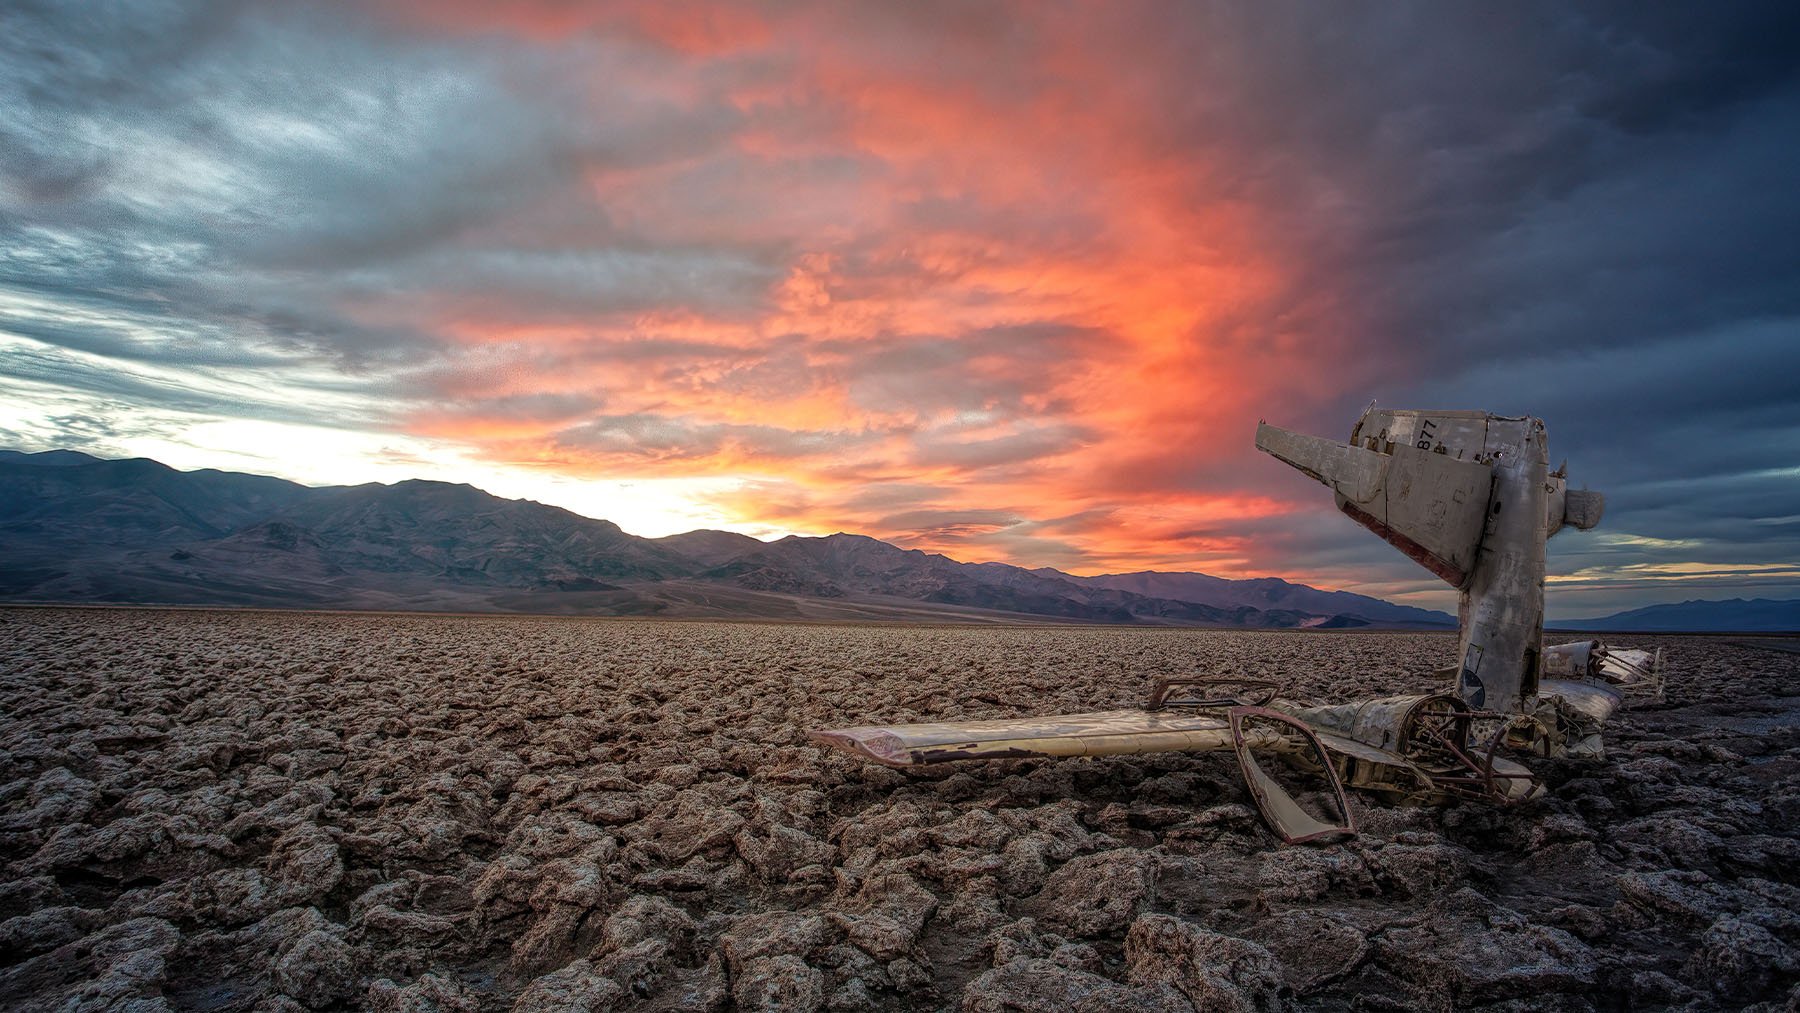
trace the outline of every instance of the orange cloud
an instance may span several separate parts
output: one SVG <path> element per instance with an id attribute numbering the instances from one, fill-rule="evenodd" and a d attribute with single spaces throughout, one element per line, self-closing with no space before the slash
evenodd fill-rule
<path id="1" fill-rule="evenodd" d="M 853 530 L 959 556 L 1094 569 L 1187 566 L 1241 570 L 1249 551 L 1231 523 L 1291 509 L 1225 473 L 1245 461 L 1255 418 L 1323 398 L 1363 368 L 1333 334 L 1341 299 L 1317 279 L 1296 278 L 1275 214 L 1235 175 L 1230 137 L 1176 136 L 1169 103 L 1194 101 L 1155 67 L 1136 66 L 1097 8 L 1032 18 L 954 8 L 952 24 L 886 8 L 758 12 L 703 4 L 606 5 L 600 16 L 577 4 L 425 6 L 405 12 L 447 32 L 507 31 L 543 47 L 608 33 L 672 51 L 633 66 L 593 99 L 596 122 L 617 119 L 638 88 L 729 124 L 657 158 L 589 154 L 581 188 L 561 194 L 553 244 L 544 228 L 489 229 L 515 247 L 554 246 L 561 284 L 536 300 L 514 283 L 453 295 L 433 306 L 361 307 L 365 314 L 411 314 L 447 342 L 448 369 L 420 378 L 440 397 L 410 419 L 415 431 L 466 442 L 494 458 L 592 475 L 712 475 L 741 479 L 741 489 L 714 502 L 722 522 L 812 531 Z"/>

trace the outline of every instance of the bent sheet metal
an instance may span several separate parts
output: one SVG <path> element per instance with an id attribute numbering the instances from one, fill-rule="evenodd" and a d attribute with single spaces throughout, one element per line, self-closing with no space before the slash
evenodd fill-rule
<path id="1" fill-rule="evenodd" d="M 1256 446 L 1330 488 L 1341 511 L 1459 590 L 1459 643 L 1447 693 L 1368 698 L 1314 707 L 1276 699 L 1272 688 L 1245 680 L 1178 679 L 1160 682 L 1142 708 L 1044 717 L 860 727 L 814 732 L 814 740 L 865 759 L 896 766 L 997 758 L 1102 756 L 1165 751 L 1233 751 L 1264 820 L 1288 843 L 1335 839 L 1355 831 L 1342 793 L 1346 786 L 1391 802 L 1439 804 L 1467 800 L 1512 805 L 1544 791 L 1527 767 L 1499 753 L 1503 747 L 1526 755 L 1601 758 L 1601 727 L 1626 700 L 1662 696 L 1661 653 L 1609 648 L 1597 641 L 1543 645 L 1545 541 L 1566 526 L 1586 531 L 1599 523 L 1605 504 L 1600 493 L 1568 489 L 1565 469 L 1549 470 L 1545 424 L 1540 419 L 1475 412 L 1377 409 L 1371 404 L 1342 443 L 1259 424 Z M 1264 760 L 1312 773 L 1337 815 L 1309 811 L 1269 771 Z M 1172 696 L 1177 684 L 1200 692 Z"/>

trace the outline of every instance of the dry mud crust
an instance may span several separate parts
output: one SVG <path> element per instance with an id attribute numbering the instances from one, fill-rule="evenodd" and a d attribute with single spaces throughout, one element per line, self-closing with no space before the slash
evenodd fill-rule
<path id="1" fill-rule="evenodd" d="M 1256 633 L 1094 628 L 915 628 L 185 611 L 0 609 L 0 1007 L 23 1009 L 385 1010 L 650 1009 L 1191 1010 L 1305 1008 L 1781 1008 L 1795 1001 L 1800 855 L 1800 656 L 1701 638 L 1631 638 L 1669 652 L 1669 700 L 1622 714 L 1600 764 L 1539 763 L 1552 794 L 1528 809 L 1390 809 L 1355 801 L 1362 837 L 1327 847 L 1281 848 L 1255 817 L 1229 757 L 1170 754 L 1089 761 L 1012 760 L 896 772 L 808 746 L 809 727 L 1109 708 L 1134 704 L 1156 676 L 1202 672 L 1277 679 L 1312 700 L 1426 688 L 1455 645 L 1446 634 Z"/>

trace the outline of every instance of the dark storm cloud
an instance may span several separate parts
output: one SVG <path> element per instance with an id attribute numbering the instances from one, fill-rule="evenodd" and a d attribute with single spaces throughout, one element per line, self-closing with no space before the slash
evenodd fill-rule
<path id="1" fill-rule="evenodd" d="M 1800 122 L 1795 86 L 1800 17 L 1783 5 L 1744 5 L 1677 18 L 1635 4 L 1601 10 L 1548 4 L 1449 10 L 1439 5 L 1380 5 L 1357 17 L 1293 19 L 1266 12 L 1251 32 L 1265 43 L 1243 55 L 1236 115 L 1197 114 L 1192 129 L 1204 133 L 1238 122 L 1243 147 L 1265 155 L 1227 179 L 1285 215 L 1273 221 L 1300 261 L 1293 288 L 1315 286 L 1341 300 L 1335 322 L 1370 359 L 1363 378 L 1436 378 L 1472 365 L 1685 335 L 1738 319 L 1792 314 L 1800 305 L 1792 265 L 1800 262 L 1800 193 L 1781 182 L 1791 171 Z M 1362 390 L 1346 390 L 1342 405 L 1361 405 Z"/>
<path id="2" fill-rule="evenodd" d="M 352 362 L 422 360 L 433 354 L 429 319 L 383 319 L 381 304 L 487 287 L 576 310 L 641 308 L 710 292 L 743 293 L 745 264 L 729 250 L 537 248 L 547 237 L 471 250 L 459 246 L 471 232 L 548 202 L 564 228 L 573 216 L 604 232 L 604 212 L 589 201 L 560 201 L 590 169 L 658 157 L 717 130 L 675 110 L 620 103 L 598 124 L 588 114 L 587 97 L 561 75 L 591 53 L 532 60 L 503 46 L 405 40 L 385 34 L 345 9 L 144 4 L 128 10 L 81 4 L 36 4 L 8 14 L 0 76 L 0 284 L 109 303 L 125 313 L 174 306 L 178 321 L 229 332 L 231 341 L 303 346 Z"/>
<path id="3" fill-rule="evenodd" d="M 1800 189 L 1788 183 L 1800 152 L 1800 9 L 1770 3 L 1723 8 L 1547 5 L 1480 8 L 1381 5 L 1356 16 L 1295 22 L 1265 8 L 1246 16 L 1266 43 L 1243 60 L 1244 131 L 1273 161 L 1249 166 L 1237 182 L 1262 195 L 1299 259 L 1295 299 L 1308 284 L 1335 300 L 1331 322 L 1359 353 L 1336 399 L 1269 406 L 1271 420 L 1338 437 L 1371 395 L 1392 406 L 1473 407 L 1545 417 L 1555 458 L 1569 457 L 1572 477 L 1610 495 L 1603 530 L 1650 537 L 1629 546 L 1570 531 L 1552 544 L 1552 570 L 1621 561 L 1800 561 L 1800 543 L 1791 527 L 1763 522 L 1800 508 L 1800 405 L 1792 379 L 1800 365 Z M 1413 578 L 1410 565 L 1346 523 L 1321 525 L 1301 539 L 1275 529 L 1294 520 L 1244 522 L 1282 558 L 1304 560 L 1343 579 L 1349 567 L 1367 567 L 1368 579 L 1402 584 Z M 1325 492 L 1264 458 L 1256 485 L 1295 500 L 1313 494 L 1326 521 Z M 1230 487 L 1236 461 L 1211 461 L 1192 472 L 1198 487 Z M 1220 123 L 1210 113 L 1194 119 L 1200 132 Z M 1376 555 L 1348 543 L 1362 538 Z"/>
<path id="4" fill-rule="evenodd" d="M 1170 33 L 1169 47 L 1197 45 L 1196 36 L 1223 29 L 1252 43 L 1232 52 L 1230 110 L 1194 101 L 1176 115 L 1197 145 L 1216 144 L 1220 130 L 1236 132 L 1230 146 L 1253 154 L 1213 172 L 1276 214 L 1270 227 L 1297 258 L 1294 299 L 1312 286 L 1343 301 L 1332 324 L 1370 354 L 1363 378 L 1437 379 L 1479 364 L 1512 362 L 1576 348 L 1631 347 L 1668 336 L 1695 341 L 1699 332 L 1734 320 L 1792 316 L 1800 305 L 1792 269 L 1800 260 L 1800 191 L 1786 185 L 1800 135 L 1800 9 L 1772 4 L 1672 11 L 1640 6 L 1511 5 L 1501 9 L 1376 5 L 1331 19 L 1272 6 L 1215 10 Z M 1362 391 L 1346 391 L 1337 407 L 1361 407 Z M 1341 412 L 1310 419 L 1341 428 Z M 1196 180 L 1196 201 L 1219 180 Z"/>

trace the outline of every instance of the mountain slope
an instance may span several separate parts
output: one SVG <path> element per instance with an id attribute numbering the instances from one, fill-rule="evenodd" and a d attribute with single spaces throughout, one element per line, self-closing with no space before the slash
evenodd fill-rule
<path id="1" fill-rule="evenodd" d="M 0 540 L 45 548 L 102 544 L 138 547 L 220 537 L 244 525 L 258 521 L 316 491 L 304 486 L 271 477 L 213 471 L 180 472 L 148 459 L 78 461 L 67 455 L 44 461 L 50 453 L 39 455 L 11 455 L 0 459 Z"/>
<path id="2" fill-rule="evenodd" d="M 80 452 L 69 450 L 58 449 L 36 453 L 28 453 L 11 450 L 0 450 L 0 464 L 8 463 L 34 466 L 57 467 L 93 463 L 103 460 Z"/>
<path id="3" fill-rule="evenodd" d="M 841 533 L 815 538 L 790 535 L 707 571 L 702 577 L 729 581 L 741 587 L 827 597 L 874 595 L 969 607 L 1104 622 L 1150 622 L 1216 626 L 1295 627 L 1315 624 L 1327 617 L 1291 610 L 1265 610 L 1244 606 L 1226 608 L 1089 585 L 1056 571 L 1034 571 L 999 563 L 962 563 L 941 555 L 900 548 L 867 536 Z"/>
<path id="4" fill-rule="evenodd" d="M 650 539 L 654 543 L 670 550 L 708 568 L 718 566 L 736 557 L 761 549 L 766 544 L 758 539 L 739 533 L 719 530 L 699 529 L 693 531 Z"/>
<path id="5" fill-rule="evenodd" d="M 501 499 L 471 487 L 432 482 L 315 488 L 262 476 L 208 471 L 180 472 L 149 460 L 42 460 L 46 455 L 6 455 L 0 466 L 0 594 L 17 599 L 368 607 L 466 607 L 469 587 L 594 591 L 614 588 L 607 578 L 659 579 L 689 575 L 702 567 L 686 557 L 625 533 L 614 525 L 534 502 Z"/>
<path id="6" fill-rule="evenodd" d="M 530 501 L 502 499 L 470 486 L 415 480 L 388 485 L 374 484 L 319 492 L 287 507 L 277 517 L 318 536 L 329 559 L 347 570 L 426 575 L 457 583 L 517 587 L 553 586 L 566 589 L 602 578 L 661 579 L 689 575 L 699 567 L 675 551 L 626 533 L 610 522 L 583 517 L 563 509 Z"/>

